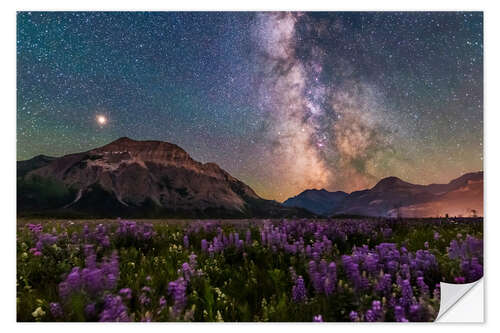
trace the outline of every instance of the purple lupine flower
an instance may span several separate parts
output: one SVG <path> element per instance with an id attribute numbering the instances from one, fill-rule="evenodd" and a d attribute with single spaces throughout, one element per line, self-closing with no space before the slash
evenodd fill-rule
<path id="1" fill-rule="evenodd" d="M 376 287 L 376 291 L 380 292 L 384 295 L 388 295 L 391 293 L 392 285 L 392 278 L 390 274 L 383 274 L 385 275 L 381 276 L 378 282 Z"/>
<path id="2" fill-rule="evenodd" d="M 482 265 L 483 255 L 483 240 L 475 238 L 469 235 L 463 240 L 457 235 L 457 240 L 452 240 L 448 248 L 448 257 L 453 260 L 459 260 L 462 276 L 456 278 L 456 283 L 462 283 L 475 281 L 483 276 L 483 269 Z M 464 282 L 461 282 L 463 277 Z"/>
<path id="3" fill-rule="evenodd" d="M 58 289 L 59 296 L 64 299 L 67 299 L 71 293 L 72 291 L 73 290 L 69 287 L 68 283 L 63 281 L 59 284 Z"/>
<path id="4" fill-rule="evenodd" d="M 432 254 L 427 250 L 418 250 L 415 254 L 415 258 L 413 258 L 410 262 L 410 266 L 412 270 L 416 271 L 420 270 L 423 272 L 436 271 L 438 268 L 438 264 L 436 259 L 434 255 Z"/>
<path id="5" fill-rule="evenodd" d="M 173 281 L 168 284 L 168 288 L 167 290 L 169 295 L 173 296 L 174 303 L 173 310 L 175 315 L 179 315 L 185 307 L 187 299 L 186 298 L 186 294 L 187 284 L 183 277 L 179 277 L 177 280 Z"/>
<path id="6" fill-rule="evenodd" d="M 193 268 L 195 268 L 197 264 L 197 258 L 196 254 L 192 253 L 189 256 L 189 265 Z"/>
<path id="7" fill-rule="evenodd" d="M 410 268 L 408 264 L 403 264 L 401 267 L 401 276 L 405 279 L 410 279 L 411 275 L 410 272 Z"/>
<path id="8" fill-rule="evenodd" d="M 192 275 L 193 275 L 193 271 L 189 263 L 185 262 L 181 265 L 181 272 L 180 272 L 186 281 L 189 282 Z"/>
<path id="9" fill-rule="evenodd" d="M 30 223 L 27 225 L 30 231 L 35 234 L 41 233 L 43 229 L 42 224 L 32 224 Z"/>
<path id="10" fill-rule="evenodd" d="M 88 224 L 85 224 L 83 227 L 83 231 L 82 229 L 85 239 L 89 234 L 90 232 Z"/>
<path id="11" fill-rule="evenodd" d="M 302 277 L 303 276 L 299 276 L 295 282 L 295 284 L 292 289 L 292 298 L 294 302 L 298 303 L 303 301 L 306 297 L 306 291 L 304 281 Z"/>
<path id="12" fill-rule="evenodd" d="M 53 317 L 55 318 L 59 318 L 63 317 L 63 311 L 61 305 L 58 303 L 52 302 L 54 303 L 50 303 L 50 311 Z"/>
<path id="13" fill-rule="evenodd" d="M 396 305 L 394 308 L 394 312 L 395 318 L 397 322 L 408 322 L 408 321 L 405 316 L 405 313 L 403 307 Z"/>
<path id="14" fill-rule="evenodd" d="M 85 306 L 85 313 L 87 317 L 94 317 L 96 314 L 95 303 L 90 303 Z"/>
<path id="15" fill-rule="evenodd" d="M 448 257 L 451 259 L 458 259 L 462 257 L 463 255 L 462 247 L 461 247 L 460 243 L 455 240 L 452 240 L 448 248 Z"/>
<path id="16" fill-rule="evenodd" d="M 324 322 L 321 314 L 319 314 L 313 317 L 313 322 Z"/>
<path id="17" fill-rule="evenodd" d="M 119 293 L 124 299 L 129 300 L 132 298 L 132 290 L 129 288 L 124 288 L 120 289 Z"/>
<path id="18" fill-rule="evenodd" d="M 419 276 L 418 278 L 417 276 L 417 285 L 419 288 L 421 296 L 422 295 L 429 295 L 429 288 L 425 282 L 424 283 L 424 278 L 423 276 Z"/>
<path id="19" fill-rule="evenodd" d="M 402 297 L 401 296 L 400 303 L 401 305 L 406 308 L 410 306 L 413 302 L 413 293 L 411 285 L 409 280 L 403 280 L 400 285 Z"/>
<path id="20" fill-rule="evenodd" d="M 326 260 L 322 259 L 321 259 L 318 266 L 318 270 L 321 275 L 326 275 L 328 267 Z"/>
<path id="21" fill-rule="evenodd" d="M 116 231 L 115 236 L 120 240 L 126 240 L 128 239 L 136 241 L 145 242 L 150 241 L 156 234 L 153 229 L 153 225 L 150 223 L 138 223 L 133 221 L 129 221 L 119 220 L 119 226 Z"/>
<path id="22" fill-rule="evenodd" d="M 465 242 L 466 246 L 467 253 L 469 257 L 477 257 L 482 258 L 483 256 L 483 240 L 467 235 Z"/>
<path id="23" fill-rule="evenodd" d="M 99 322 L 126 322 L 130 321 L 127 308 L 123 303 L 121 297 L 109 294 L 104 297 L 104 307 L 102 311 L 99 316 Z"/>
<path id="24" fill-rule="evenodd" d="M 68 276 L 67 275 L 66 281 L 69 287 L 74 290 L 77 289 L 79 289 L 81 284 L 80 273 L 80 268 L 78 267 L 74 267 Z"/>
<path id="25" fill-rule="evenodd" d="M 92 250 L 86 259 L 86 263 L 91 267 L 86 267 L 82 269 L 78 267 L 74 267 L 63 282 L 59 283 L 59 294 L 63 299 L 67 299 L 70 295 L 70 294 L 82 291 L 94 296 L 106 290 L 111 290 L 115 288 L 119 273 L 119 267 L 118 258 L 116 252 L 112 253 L 111 258 L 103 258 L 102 262 L 98 264 L 95 261 L 95 256 Z"/>
<path id="26" fill-rule="evenodd" d="M 79 242 L 79 236 L 77 232 L 73 232 L 71 236 L 71 243 L 75 244 Z"/>
<path id="27" fill-rule="evenodd" d="M 211 258 L 212 256 L 213 258 L 215 251 L 216 253 L 216 250 L 212 244 L 210 244 L 208 248 L 208 252 Z"/>
<path id="28" fill-rule="evenodd" d="M 424 308 L 419 304 L 414 304 L 410 306 L 409 315 L 409 320 L 413 322 L 422 322 L 427 321 L 427 314 Z"/>
<path id="29" fill-rule="evenodd" d="M 87 267 L 91 268 L 95 267 L 96 257 L 93 247 L 95 246 L 92 244 L 84 244 L 83 247 L 83 251 L 85 258 L 85 263 Z"/>
<path id="30" fill-rule="evenodd" d="M 49 233 L 38 233 L 37 236 L 36 248 L 40 251 L 42 251 L 45 246 L 49 246 L 55 244 L 57 241 L 58 237 Z"/>
<path id="31" fill-rule="evenodd" d="M 371 308 L 374 318 L 373 322 L 374 321 L 383 321 L 384 313 L 381 302 L 377 300 L 374 300 L 372 303 L 372 308 Z"/>
<path id="32" fill-rule="evenodd" d="M 314 289 L 316 293 L 320 293 L 323 291 L 324 283 L 323 277 L 321 274 L 320 270 L 322 270 L 322 267 L 318 267 L 318 266 L 314 260 L 309 261 L 308 269 L 308 273 L 313 285 Z M 323 264 L 319 266 L 324 266 L 324 264 Z"/>
<path id="33" fill-rule="evenodd" d="M 359 316 L 357 312 L 356 311 L 352 311 L 349 313 L 349 317 L 352 322 L 356 322 L 359 321 Z"/>
<path id="34" fill-rule="evenodd" d="M 207 252 L 208 247 L 208 243 L 206 239 L 202 239 L 201 242 L 201 249 L 203 252 Z"/>
<path id="35" fill-rule="evenodd" d="M 460 266 L 463 273 L 467 282 L 473 282 L 479 279 L 483 276 L 483 267 L 479 262 L 478 258 L 472 257 L 474 258 L 468 259 L 463 259 Z"/>
<path id="36" fill-rule="evenodd" d="M 354 262 L 352 257 L 347 255 L 343 255 L 342 257 L 342 261 L 344 266 L 344 268 L 349 279 L 352 283 L 355 289 L 359 290 L 363 288 L 363 283 L 362 278 L 359 271 L 359 267 L 357 263 Z"/>
<path id="37" fill-rule="evenodd" d="M 159 300 L 159 306 L 162 308 L 166 306 L 167 302 L 166 298 L 163 296 L 161 296 Z"/>
<path id="38" fill-rule="evenodd" d="M 141 295 L 139 297 L 139 303 L 144 306 L 147 306 L 151 304 L 151 300 L 147 295 L 146 293 L 141 293 Z"/>
<path id="39" fill-rule="evenodd" d="M 84 268 L 80 273 L 81 284 L 80 288 L 73 288 L 74 291 L 77 291 L 77 289 L 83 289 L 87 291 L 91 294 L 97 294 L 103 287 L 103 282 L 104 284 L 103 278 L 104 278 L 102 270 L 99 268 L 94 268 L 92 269 L 88 268 Z"/>
<path id="40" fill-rule="evenodd" d="M 189 239 L 188 235 L 184 235 L 183 239 L 183 243 L 185 248 L 189 248 Z"/>
<path id="41" fill-rule="evenodd" d="M 464 278 L 466 277 L 455 277 L 454 280 L 455 283 L 458 284 L 464 284 L 466 279 Z"/>
<path id="42" fill-rule="evenodd" d="M 370 253 L 366 255 L 363 262 L 363 268 L 368 272 L 372 274 L 375 274 L 378 270 L 378 256 L 375 254 Z"/>
<path id="43" fill-rule="evenodd" d="M 372 309 L 368 309 L 364 317 L 365 321 L 370 322 L 375 322 L 376 320 L 376 315 L 373 311 Z"/>
<path id="44" fill-rule="evenodd" d="M 43 253 L 36 248 L 31 248 L 29 251 L 35 256 L 41 256 L 42 254 Z"/>
<path id="45" fill-rule="evenodd" d="M 324 291 L 327 296 L 331 295 L 334 290 L 337 283 L 337 275 L 336 266 L 334 262 L 331 262 L 328 266 L 325 279 L 324 280 Z"/>
<path id="46" fill-rule="evenodd" d="M 100 241 L 101 246 L 105 247 L 109 247 L 110 245 L 110 240 L 108 235 L 105 235 Z"/>

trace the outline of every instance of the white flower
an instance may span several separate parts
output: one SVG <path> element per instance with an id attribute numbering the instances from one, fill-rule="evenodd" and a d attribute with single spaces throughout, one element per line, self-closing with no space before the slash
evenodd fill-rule
<path id="1" fill-rule="evenodd" d="M 41 307 L 38 307 L 32 314 L 34 318 L 40 318 L 44 316 L 46 314 Z"/>

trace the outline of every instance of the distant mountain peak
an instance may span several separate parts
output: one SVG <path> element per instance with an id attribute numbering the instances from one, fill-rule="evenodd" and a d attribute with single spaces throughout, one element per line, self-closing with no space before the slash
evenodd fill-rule
<path id="1" fill-rule="evenodd" d="M 404 181 L 397 177 L 393 176 L 389 177 L 387 177 L 380 180 L 372 189 L 375 190 L 387 190 L 391 188 L 400 187 L 414 186 L 414 185 Z"/>
<path id="2" fill-rule="evenodd" d="M 324 188 L 320 189 L 307 189 L 300 193 L 299 196 L 300 194 L 313 193 L 326 193 L 330 194 L 341 193 L 347 193 L 343 191 L 329 191 Z"/>
<path id="3" fill-rule="evenodd" d="M 149 140 L 141 141 L 123 137 L 108 144 L 86 152 L 95 157 L 91 164 L 103 164 L 113 165 L 116 167 L 124 163 L 135 164 L 145 167 L 147 163 L 155 163 L 159 165 L 167 166 L 167 165 L 185 168 L 198 172 L 211 175 L 216 177 L 221 174 L 217 168 L 205 166 L 201 163 L 194 160 L 185 150 L 178 146 L 169 142 Z"/>
<path id="4" fill-rule="evenodd" d="M 479 215 L 483 215 L 483 171 L 464 174 L 446 184 L 432 184 L 426 185 L 412 184 L 404 181 L 397 177 L 389 177 L 382 179 L 372 188 L 353 192 L 342 196 L 334 197 L 333 194 L 338 192 L 331 192 L 320 190 L 306 190 L 294 197 L 287 199 L 284 204 L 291 207 L 300 207 L 321 215 L 343 214 L 350 215 L 379 216 L 397 216 L 416 217 L 443 216 L 447 214 L 454 216 L 470 216 L 472 210 Z"/>
<path id="5" fill-rule="evenodd" d="M 332 209 L 338 206 L 344 199 L 348 194 L 342 191 L 330 192 L 324 188 L 322 189 L 311 189 L 305 190 L 296 196 L 288 199 L 283 203 L 284 206 L 289 207 L 298 207 L 306 209 L 316 214 L 321 215 L 326 215 L 330 213 Z"/>
<path id="6" fill-rule="evenodd" d="M 48 164 L 57 158 L 41 154 L 36 156 L 32 158 L 27 160 L 17 161 L 17 175 L 22 177 L 23 176 L 32 170 L 42 167 Z"/>
<path id="7" fill-rule="evenodd" d="M 55 157 L 47 156 L 49 155 L 40 154 L 38 155 L 37 155 L 34 157 L 32 158 L 35 159 L 52 160 L 56 158 Z"/>
<path id="8" fill-rule="evenodd" d="M 125 137 L 121 137 L 117 139 L 116 140 L 111 142 L 110 144 L 117 143 L 124 143 L 137 142 L 137 140 L 134 140 L 128 137 L 124 136 Z"/>
<path id="9" fill-rule="evenodd" d="M 123 144 L 142 145 L 148 145 L 152 144 L 167 145 L 176 146 L 176 145 L 166 141 L 154 140 L 136 140 L 126 136 L 123 136 L 111 142 L 104 146 L 117 145 Z"/>

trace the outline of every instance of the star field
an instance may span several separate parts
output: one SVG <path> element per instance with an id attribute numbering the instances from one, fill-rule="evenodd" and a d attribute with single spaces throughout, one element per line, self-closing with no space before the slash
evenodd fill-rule
<path id="1" fill-rule="evenodd" d="M 351 191 L 372 186 L 382 177 L 395 176 L 414 183 L 446 182 L 464 173 L 482 169 L 483 107 L 483 16 L 476 12 L 259 13 L 243 12 L 19 12 L 17 18 L 17 154 L 19 160 L 42 154 L 56 156 L 91 149 L 123 136 L 168 141 L 180 145 L 197 161 L 214 162 L 255 189 L 260 196 L 281 201 L 308 188 Z M 106 117 L 105 125 L 95 122 L 99 114 Z"/>

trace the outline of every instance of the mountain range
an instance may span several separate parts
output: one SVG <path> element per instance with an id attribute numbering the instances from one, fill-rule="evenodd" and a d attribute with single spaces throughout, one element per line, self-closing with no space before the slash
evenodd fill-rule
<path id="1" fill-rule="evenodd" d="M 254 217 L 265 218 L 346 215 L 423 217 L 449 214 L 466 216 L 483 214 L 483 172 L 465 174 L 447 184 L 415 185 L 395 177 L 383 178 L 373 188 L 349 193 L 309 189 L 281 204 L 275 201 L 263 199 L 250 187 L 234 177 L 214 163 L 202 163 L 195 160 L 185 151 L 177 145 L 160 141 L 138 141 L 123 137 L 106 145 L 84 152 L 55 157 L 40 155 L 28 160 L 17 162 L 17 211 L 19 216 L 82 217 L 130 217 L 153 218 L 168 217 L 191 218 L 247 218 Z"/>
<path id="2" fill-rule="evenodd" d="M 189 154 L 177 145 L 159 141 L 138 141 L 123 137 L 104 146 L 84 152 L 62 156 L 57 158 L 40 155 L 29 160 L 17 162 L 18 180 L 17 210 L 19 215 L 102 217 L 176 217 L 196 218 L 225 217 L 231 218 L 258 217 L 311 216 L 309 212 L 301 208 L 285 207 L 275 201 L 262 199 L 248 185 L 233 177 L 214 163 L 201 163 L 191 158 Z"/>
<path id="3" fill-rule="evenodd" d="M 468 173 L 445 184 L 416 185 L 406 182 L 396 177 L 390 177 L 382 179 L 373 188 L 353 192 L 349 194 L 344 192 L 329 192 L 324 189 L 318 190 L 307 190 L 294 197 L 287 199 L 282 205 L 289 207 L 299 207 L 304 208 L 316 214 L 325 216 L 340 215 L 353 215 L 391 217 L 418 217 L 453 216 L 483 216 L 483 171 Z"/>

